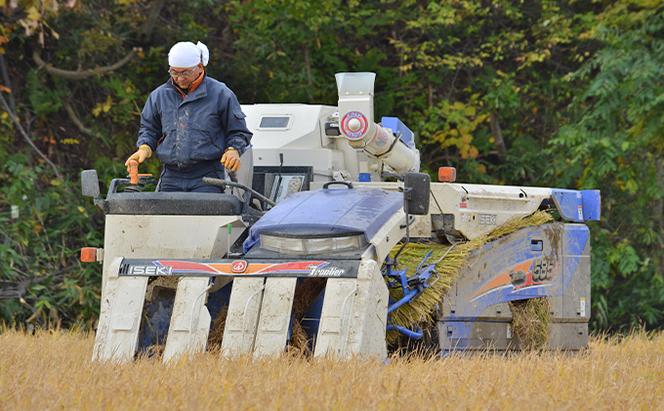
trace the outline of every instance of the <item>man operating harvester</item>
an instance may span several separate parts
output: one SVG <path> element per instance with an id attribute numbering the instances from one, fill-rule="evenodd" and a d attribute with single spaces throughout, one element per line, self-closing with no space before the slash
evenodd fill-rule
<path id="1" fill-rule="evenodd" d="M 236 172 L 240 166 L 240 156 L 249 145 L 252 134 L 246 127 L 245 116 L 235 95 L 225 84 L 206 75 L 205 67 L 209 59 L 209 50 L 203 43 L 179 42 L 170 49 L 168 57 L 170 79 L 151 93 L 142 111 L 136 152 L 129 157 L 125 164 L 128 168 L 131 159 L 141 163 L 150 157 L 155 152 L 164 165 L 158 186 L 158 191 L 219 192 L 220 188 L 202 183 L 203 176 L 223 178 L 223 168 Z"/>

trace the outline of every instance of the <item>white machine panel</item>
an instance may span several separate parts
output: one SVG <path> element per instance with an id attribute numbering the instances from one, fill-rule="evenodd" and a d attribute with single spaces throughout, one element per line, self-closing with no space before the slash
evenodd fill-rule
<path id="1" fill-rule="evenodd" d="M 107 215 L 105 223 L 102 298 L 107 278 L 113 274 L 109 272 L 110 263 L 116 257 L 133 258 L 202 258 L 221 257 L 225 255 L 230 245 L 241 235 L 245 228 L 239 216 L 181 216 L 159 215 Z M 227 228 L 228 223 L 233 226 L 229 236 Z"/>
<path id="2" fill-rule="evenodd" d="M 222 354 L 226 357 L 231 357 L 240 355 L 250 353 L 253 349 L 262 302 L 265 278 L 260 277 L 258 278 L 236 278 L 233 283 L 223 335 L 222 348 Z"/>
<path id="3" fill-rule="evenodd" d="M 254 351 L 254 357 L 277 355 L 284 352 L 287 340 L 294 294 L 297 281 L 296 277 L 290 278 L 268 278 L 266 281 Z"/>
<path id="4" fill-rule="evenodd" d="M 109 263 L 109 270 L 115 273 L 108 278 L 106 293 L 102 299 L 99 322 L 94 345 L 92 360 L 123 362 L 127 362 L 132 360 L 136 352 L 144 299 L 148 281 L 148 277 L 118 277 L 119 270 L 122 259 L 118 258 Z"/>
<path id="5" fill-rule="evenodd" d="M 210 280 L 206 277 L 182 277 L 179 281 L 176 293 L 163 359 L 166 362 L 183 354 L 191 354 L 205 351 L 211 322 L 211 318 L 205 303 Z"/>
<path id="6" fill-rule="evenodd" d="M 245 114 L 248 128 L 252 131 L 253 161 L 254 167 L 271 166 L 275 167 L 280 165 L 280 153 L 283 157 L 283 166 L 311 166 L 314 171 L 314 181 L 329 181 L 333 179 L 346 178 L 357 180 L 359 172 L 372 173 L 372 181 L 379 181 L 379 163 L 360 150 L 356 150 L 349 146 L 342 136 L 328 136 L 325 131 L 325 124 L 338 122 L 337 108 L 332 106 L 297 104 L 256 104 L 241 106 Z"/>

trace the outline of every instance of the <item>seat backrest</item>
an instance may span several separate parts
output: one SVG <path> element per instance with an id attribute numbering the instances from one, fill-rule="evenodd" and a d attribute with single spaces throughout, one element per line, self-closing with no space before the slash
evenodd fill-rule
<path id="1" fill-rule="evenodd" d="M 103 201 L 102 206 L 105 214 L 141 215 L 241 215 L 242 205 L 238 198 L 230 194 L 175 192 L 123 192 L 121 193 L 112 193 Z"/>

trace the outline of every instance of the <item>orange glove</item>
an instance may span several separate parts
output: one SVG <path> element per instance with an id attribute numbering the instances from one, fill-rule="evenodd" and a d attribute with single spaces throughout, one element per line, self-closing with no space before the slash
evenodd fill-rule
<path id="1" fill-rule="evenodd" d="M 137 161 L 139 164 L 143 162 L 147 159 L 151 157 L 152 153 L 152 149 L 148 145 L 144 144 L 139 147 L 137 151 L 130 156 L 125 163 L 128 173 L 129 171 L 129 161 L 133 160 Z"/>
<path id="2" fill-rule="evenodd" d="M 232 147 L 228 147 L 222 156 L 220 161 L 224 166 L 227 170 L 235 172 L 235 171 L 239 170 L 240 166 L 240 156 L 238 150 Z"/>

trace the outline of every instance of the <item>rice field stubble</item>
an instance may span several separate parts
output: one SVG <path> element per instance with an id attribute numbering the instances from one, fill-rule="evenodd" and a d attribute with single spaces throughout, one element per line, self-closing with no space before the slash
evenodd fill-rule
<path id="1" fill-rule="evenodd" d="M 508 356 L 484 354 L 469 357 L 453 356 L 442 359 L 392 359 L 387 365 L 374 361 L 350 361 L 314 360 L 288 357 L 253 361 L 249 359 L 225 360 L 213 351 L 164 366 L 156 359 L 143 358 L 126 365 L 90 362 L 93 335 L 76 332 L 38 332 L 35 336 L 15 331 L 6 331 L 0 335 L 0 409 L 323 409 L 512 409 L 516 408 L 545 409 L 664 409 L 664 333 L 652 335 L 637 334 L 623 339 L 593 340 L 590 350 L 575 354 L 551 353 L 525 353 Z"/>

